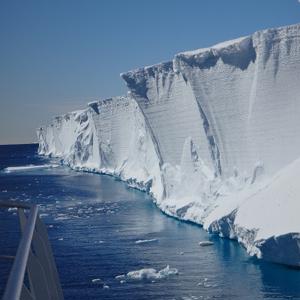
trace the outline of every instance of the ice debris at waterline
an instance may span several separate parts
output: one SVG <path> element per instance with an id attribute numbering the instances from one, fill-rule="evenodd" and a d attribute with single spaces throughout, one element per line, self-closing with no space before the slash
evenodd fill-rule
<path id="1" fill-rule="evenodd" d="M 178 275 L 178 270 L 175 268 L 170 268 L 169 265 L 164 268 L 158 271 L 156 269 L 152 268 L 146 268 L 138 270 L 128 272 L 126 275 L 119 275 L 114 278 L 118 280 L 123 283 L 127 281 L 133 281 L 148 280 L 152 281 L 164 279 L 171 276 L 176 275 Z"/>
<path id="2" fill-rule="evenodd" d="M 300 200 L 300 186 L 298 182 L 300 169 L 300 24 L 260 31 L 249 36 L 219 44 L 212 47 L 178 54 L 170 61 L 121 74 L 129 89 L 128 95 L 89 103 L 87 108 L 57 117 L 48 125 L 38 130 L 40 154 L 60 157 L 64 163 L 75 169 L 111 174 L 125 181 L 130 185 L 150 193 L 158 206 L 167 214 L 201 224 L 208 230 L 221 236 L 236 239 L 245 246 L 249 254 L 275 262 L 296 266 L 300 266 Z"/>

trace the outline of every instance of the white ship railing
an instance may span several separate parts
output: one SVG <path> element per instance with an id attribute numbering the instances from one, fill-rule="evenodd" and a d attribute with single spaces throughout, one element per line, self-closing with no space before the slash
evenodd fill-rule
<path id="1" fill-rule="evenodd" d="M 3 300 L 63 300 L 63 295 L 51 247 L 48 238 L 47 229 L 38 216 L 38 207 L 35 205 L 29 205 L 21 202 L 9 201 L 0 201 L 0 208 L 17 208 L 19 217 L 22 236 L 15 256 L 2 256 L 2 258 L 10 259 L 15 258 L 10 272 L 3 297 Z M 26 217 L 25 211 L 30 211 Z"/>

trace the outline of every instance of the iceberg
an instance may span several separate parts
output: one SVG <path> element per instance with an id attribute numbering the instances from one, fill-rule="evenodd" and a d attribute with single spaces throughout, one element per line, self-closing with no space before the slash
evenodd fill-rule
<path id="1" fill-rule="evenodd" d="M 39 154 L 60 157 L 64 163 L 74 169 L 109 174 L 126 181 L 128 185 L 148 192 L 159 208 L 171 216 L 200 224 L 211 233 L 238 240 L 250 254 L 273 262 L 300 267 L 300 219 L 297 214 L 300 208 L 298 179 L 300 170 L 300 24 L 259 31 L 249 36 L 218 44 L 209 48 L 179 53 L 170 61 L 120 74 L 129 89 L 127 96 L 120 96 L 89 103 L 85 109 L 54 118 L 49 124 L 38 129 Z"/>

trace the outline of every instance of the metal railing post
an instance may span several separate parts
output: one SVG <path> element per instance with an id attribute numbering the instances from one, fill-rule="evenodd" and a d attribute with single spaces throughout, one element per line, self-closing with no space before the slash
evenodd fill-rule
<path id="1" fill-rule="evenodd" d="M 2 300 L 63 300 L 63 295 L 56 266 L 48 236 L 46 227 L 38 216 L 38 207 L 35 205 L 29 205 L 23 202 L 7 201 L 0 201 L 0 208 L 17 208 L 18 212 L 22 235 L 17 251 L 15 256 L 8 255 L 0 256 L 0 258 L 7 259 L 14 259 L 13 265 L 10 272 Z M 24 210 L 29 210 L 28 218 L 25 214 Z"/>
<path id="2" fill-rule="evenodd" d="M 36 222 L 37 214 L 37 210 L 38 212 L 37 206 L 31 206 L 30 212 L 25 229 L 23 233 L 21 241 L 19 245 L 15 259 L 9 276 L 4 295 L 3 300 L 15 300 L 19 299 L 21 295 L 24 278 L 31 245 L 33 235 Z"/>

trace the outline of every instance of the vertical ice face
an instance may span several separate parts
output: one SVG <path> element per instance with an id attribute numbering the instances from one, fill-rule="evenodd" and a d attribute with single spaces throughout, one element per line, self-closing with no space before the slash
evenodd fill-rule
<path id="1" fill-rule="evenodd" d="M 91 116 L 95 129 L 95 133 L 97 138 L 101 164 L 100 168 L 102 172 L 119 175 L 125 180 L 130 181 L 130 184 L 142 184 L 139 186 L 150 190 L 159 200 L 162 196 L 163 190 L 161 179 L 158 155 L 149 130 L 146 125 L 144 117 L 137 103 L 130 97 L 115 97 L 92 103 L 88 104 L 92 111 Z"/>
<path id="2" fill-rule="evenodd" d="M 205 118 L 197 102 L 190 85 L 184 76 L 173 68 L 173 61 L 121 74 L 127 84 L 132 96 L 138 104 L 144 116 L 159 156 L 164 187 L 164 199 L 158 203 L 161 209 L 170 214 L 184 218 L 188 216 L 194 220 L 201 220 L 204 209 L 203 203 L 209 200 L 206 195 L 211 183 L 220 172 L 211 134 Z M 194 210 L 196 202 L 198 207 L 197 214 L 193 213 L 193 217 L 190 216 L 190 209 Z M 186 166 L 194 165 L 192 168 Z"/>
<path id="3" fill-rule="evenodd" d="M 199 149 L 199 153 L 204 161 L 211 167 L 212 164 L 206 137 L 200 112 L 195 98 L 189 84 L 180 73 L 173 71 L 173 62 L 168 62 L 162 64 L 133 71 L 121 75 L 126 82 L 134 98 L 138 103 L 143 112 L 151 130 L 159 151 L 162 163 L 168 163 L 174 166 L 180 165 L 184 143 L 190 137 Z"/>
<path id="4" fill-rule="evenodd" d="M 244 156 L 238 154 L 247 152 L 247 136 L 243 132 L 247 126 L 247 118 L 248 100 L 251 89 L 253 75 L 254 63 L 256 59 L 256 53 L 253 47 L 251 38 L 246 38 L 233 41 L 231 43 L 197 51 L 179 54 L 176 57 L 174 62 L 177 68 L 185 77 L 189 81 L 197 102 L 206 121 L 207 126 L 214 155 L 217 160 L 220 172 L 224 178 L 233 175 L 233 168 L 243 171 L 239 166 L 244 166 L 243 157 Z M 232 151 L 236 151 L 234 156 Z M 248 155 L 244 155 L 248 160 Z"/>
<path id="5" fill-rule="evenodd" d="M 132 118 L 133 111 L 132 102 L 127 97 L 116 97 L 114 98 L 106 99 L 89 105 L 93 108 L 92 117 L 96 130 L 97 139 L 99 143 L 99 149 L 101 160 L 101 168 L 105 168 L 112 172 L 120 167 L 128 156 L 130 145 L 130 141 L 134 127 L 134 118 Z"/>
<path id="6" fill-rule="evenodd" d="M 63 116 L 54 118 L 50 125 L 38 130 L 38 137 L 40 142 L 39 149 L 39 154 L 50 155 L 62 158 L 64 162 L 73 168 L 90 170 L 115 175 L 120 177 L 131 185 L 147 190 L 157 199 L 162 199 L 164 192 L 162 181 L 159 161 L 155 146 L 153 144 L 152 137 L 146 125 L 144 117 L 136 102 L 131 97 L 113 97 L 113 98 L 102 100 L 97 102 L 89 103 L 88 108 L 80 111 L 76 111 Z"/>
<path id="7" fill-rule="evenodd" d="M 54 118 L 50 125 L 43 127 L 38 130 L 38 136 L 40 141 L 39 150 L 39 154 L 50 155 L 56 157 L 62 157 L 68 165 L 84 168 L 91 168 L 96 169 L 100 166 L 99 151 L 96 140 L 95 129 L 93 125 L 90 121 L 90 117 L 91 111 L 88 109 L 72 112 L 65 115 Z"/>
<path id="8" fill-rule="evenodd" d="M 194 94 L 209 124 L 220 154 L 220 164 L 222 168 L 224 178 L 228 177 L 236 170 L 245 177 L 251 176 L 256 165 L 262 163 L 266 173 L 272 174 L 299 156 L 299 147 L 300 140 L 294 138 L 299 134 L 300 122 L 298 117 L 300 112 L 299 98 L 300 92 L 300 45 L 299 25 L 257 32 L 252 36 L 220 44 L 208 49 L 201 49 L 176 55 L 175 62 L 176 67 L 190 83 Z"/>
<path id="9" fill-rule="evenodd" d="M 39 138 L 43 143 L 40 142 L 39 153 L 48 155 L 51 154 L 57 156 L 63 155 L 65 153 L 70 153 L 71 147 L 74 143 L 75 137 L 74 133 L 71 128 L 76 128 L 77 125 L 74 119 L 74 115 L 71 113 L 65 115 L 56 117 L 53 119 L 50 125 L 44 128 L 40 128 L 38 132 Z M 61 142 L 63 139 L 63 143 Z"/>

